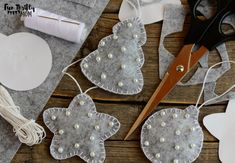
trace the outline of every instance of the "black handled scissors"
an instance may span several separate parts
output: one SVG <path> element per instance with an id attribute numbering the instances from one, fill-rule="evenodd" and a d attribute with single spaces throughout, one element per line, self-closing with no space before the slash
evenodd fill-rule
<path id="1" fill-rule="evenodd" d="M 215 15 L 208 19 L 204 21 L 198 18 L 197 12 L 197 8 L 199 4 L 200 4 L 202 0 L 188 0 L 189 5 L 191 13 L 191 26 L 188 34 L 185 39 L 185 44 L 178 55 L 170 66 L 162 81 L 154 93 L 141 113 L 129 131 L 125 139 L 126 140 L 134 131 L 149 115 L 166 95 L 170 92 L 183 77 L 189 72 L 191 68 L 197 64 L 200 58 L 208 51 L 212 50 L 217 46 L 227 41 L 235 39 L 235 33 L 227 35 L 223 33 L 222 28 L 222 24 L 225 18 L 230 15 L 235 14 L 235 0 L 217 0 L 217 11 Z M 197 49 L 199 50 L 193 51 L 194 46 L 200 47 Z"/>

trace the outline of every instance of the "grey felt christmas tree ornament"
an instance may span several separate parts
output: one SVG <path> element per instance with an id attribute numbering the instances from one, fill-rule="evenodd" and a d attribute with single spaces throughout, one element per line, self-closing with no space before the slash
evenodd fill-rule
<path id="1" fill-rule="evenodd" d="M 113 27 L 113 34 L 108 36 L 104 38 L 99 42 L 98 49 L 89 54 L 87 57 L 85 57 L 81 63 L 81 69 L 84 75 L 94 84 L 103 89 L 116 94 L 131 95 L 141 92 L 144 82 L 142 73 L 141 68 L 144 63 L 144 55 L 141 46 L 145 44 L 146 40 L 146 32 L 144 26 L 138 17 L 124 21 L 120 22 Z"/>
<path id="2" fill-rule="evenodd" d="M 198 120 L 199 110 L 194 106 L 190 106 L 184 110 L 173 108 L 162 110 L 157 112 L 148 118 L 144 124 L 142 128 L 141 135 L 141 147 L 143 151 L 146 156 L 151 162 L 158 163 L 188 163 L 194 161 L 199 155 L 201 151 L 203 144 L 203 133 L 202 129 L 199 124 Z"/>
<path id="3" fill-rule="evenodd" d="M 51 155 L 56 159 L 60 160 L 72 157 L 77 155 L 78 156 L 87 162 L 92 163 L 97 163 L 104 162 L 105 158 L 105 152 L 104 141 L 113 135 L 119 130 L 120 126 L 119 121 L 115 118 L 109 115 L 97 112 L 95 105 L 91 98 L 87 94 L 83 93 L 76 96 L 70 104 L 68 108 L 51 108 L 47 110 L 43 113 L 43 118 L 46 125 L 54 134 L 54 136 L 50 148 Z"/>

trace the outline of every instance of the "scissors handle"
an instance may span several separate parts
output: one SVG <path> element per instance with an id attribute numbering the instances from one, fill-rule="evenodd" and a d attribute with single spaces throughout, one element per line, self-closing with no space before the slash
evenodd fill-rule
<path id="1" fill-rule="evenodd" d="M 185 40 L 185 44 L 197 44 L 205 46 L 207 49 L 211 50 L 215 48 L 217 46 L 227 41 L 235 39 L 235 34 L 228 35 L 223 33 L 222 28 L 222 24 L 225 18 L 230 15 L 235 14 L 235 1 L 233 0 L 217 0 L 217 13 L 212 17 L 204 21 L 197 18 L 196 11 L 198 10 L 196 10 L 198 6 L 202 0 L 196 0 L 198 1 L 192 0 L 188 0 L 191 13 L 192 16 L 191 21 L 191 26 L 188 35 L 187 35 Z"/>

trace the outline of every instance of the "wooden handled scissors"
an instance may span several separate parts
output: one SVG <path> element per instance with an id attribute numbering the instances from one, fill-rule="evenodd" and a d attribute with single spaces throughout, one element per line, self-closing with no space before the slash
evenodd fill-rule
<path id="1" fill-rule="evenodd" d="M 199 4 L 200 4 L 202 0 L 188 0 L 189 5 L 191 13 L 191 26 L 188 34 L 185 39 L 185 44 L 173 62 L 169 67 L 162 81 L 156 90 L 153 94 L 145 107 L 129 131 L 124 140 L 126 140 L 134 131 L 149 115 L 156 107 L 160 102 L 176 85 L 190 70 L 194 65 L 198 63 L 199 59 L 208 51 L 213 49 L 224 42 L 230 40 L 235 39 L 235 34 L 224 34 L 222 30 L 222 24 L 225 18 L 230 15 L 235 14 L 235 0 L 217 0 L 217 11 L 215 15 L 210 18 L 206 20 L 202 20 L 198 19 L 198 13 L 197 8 Z M 193 51 L 194 46 L 198 46 L 198 50 Z"/>

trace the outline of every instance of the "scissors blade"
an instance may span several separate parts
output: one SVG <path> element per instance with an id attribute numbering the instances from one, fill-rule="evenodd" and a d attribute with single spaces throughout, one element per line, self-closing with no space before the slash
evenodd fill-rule
<path id="1" fill-rule="evenodd" d="M 194 44 L 190 44 L 184 46 L 169 68 L 162 81 L 151 97 L 147 104 L 133 125 L 124 139 L 125 141 L 135 130 L 150 114 L 159 104 L 162 99 L 173 89 L 176 85 L 190 70 L 199 60 L 208 50 L 206 47 L 202 46 L 194 53 L 192 53 L 192 49 L 194 46 Z"/>

